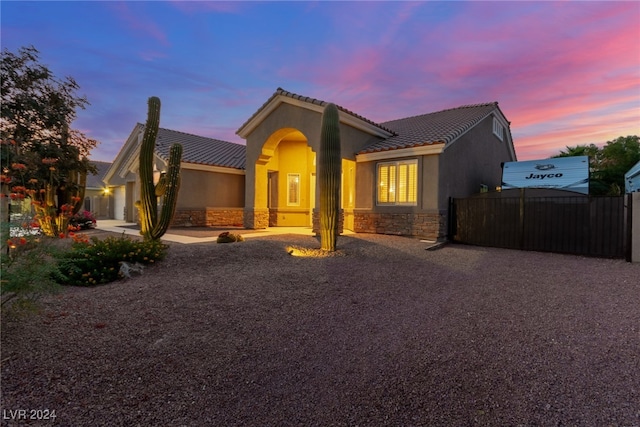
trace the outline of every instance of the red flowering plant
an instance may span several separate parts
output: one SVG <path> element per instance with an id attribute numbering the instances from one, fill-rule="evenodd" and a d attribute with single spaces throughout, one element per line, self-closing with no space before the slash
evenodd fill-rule
<path id="1" fill-rule="evenodd" d="M 74 227 L 77 230 L 83 230 L 88 229 L 95 228 L 97 222 L 95 217 L 91 211 L 83 210 L 78 212 L 70 218 L 70 225 Z"/>
<path id="2" fill-rule="evenodd" d="M 41 168 L 29 168 L 26 163 L 14 162 L 8 167 L 3 168 L 2 180 L 3 188 L 2 194 L 13 204 L 20 203 L 26 199 L 30 200 L 35 215 L 30 225 L 37 225 L 43 234 L 50 237 L 66 237 L 69 230 L 71 218 L 80 210 L 86 177 L 86 173 L 82 174 L 82 179 L 78 181 L 61 178 L 57 168 L 58 158 L 45 157 L 41 159 L 39 166 L 45 166 L 49 176 L 46 181 L 41 178 Z M 77 228 L 71 225 L 71 229 Z"/>

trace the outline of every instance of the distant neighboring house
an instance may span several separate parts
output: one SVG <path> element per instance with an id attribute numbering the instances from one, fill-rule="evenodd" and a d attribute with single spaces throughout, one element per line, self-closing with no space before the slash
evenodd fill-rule
<path id="1" fill-rule="evenodd" d="M 438 239 L 446 236 L 448 202 L 451 197 L 466 197 L 479 192 L 481 188 L 495 188 L 501 184 L 501 163 L 516 160 L 509 123 L 496 102 L 471 105 L 380 123 L 376 123 L 339 106 L 342 153 L 342 227 L 356 232 L 397 234 Z M 312 226 L 317 230 L 319 204 L 316 175 L 316 154 L 319 150 L 321 115 L 327 102 L 295 94 L 279 88 L 236 132 L 246 140 L 246 175 L 244 225 L 248 228 L 262 228 L 278 226 Z"/>
<path id="2" fill-rule="evenodd" d="M 241 225 L 243 221 L 244 191 L 245 146 L 233 143 L 167 129 L 159 128 L 154 159 L 154 168 L 158 175 L 167 168 L 170 146 L 175 142 L 183 145 L 183 155 L 181 165 L 181 183 L 173 226 L 188 226 Z M 140 189 L 138 171 L 139 152 L 145 126 L 139 122 L 134 128 L 104 177 L 104 182 L 113 194 L 113 218 L 133 222 L 138 222 L 138 212 L 135 205 L 139 198 Z"/>
<path id="3" fill-rule="evenodd" d="M 91 161 L 92 164 L 96 167 L 97 171 L 96 175 L 89 173 L 87 177 L 85 192 L 84 206 L 84 210 L 92 212 L 97 219 L 107 219 L 113 217 L 110 211 L 111 207 L 111 195 L 106 185 L 104 184 L 103 179 L 108 170 L 111 166 L 111 162 Z"/>

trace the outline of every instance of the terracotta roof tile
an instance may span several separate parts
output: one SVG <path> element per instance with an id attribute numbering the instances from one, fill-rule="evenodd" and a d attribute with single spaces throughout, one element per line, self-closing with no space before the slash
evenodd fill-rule
<path id="1" fill-rule="evenodd" d="M 244 128 L 251 121 L 271 102 L 278 96 L 284 96 L 312 104 L 323 106 L 329 103 L 328 102 L 317 99 L 296 94 L 285 90 L 279 87 L 269 99 L 247 120 L 242 125 L 240 129 Z M 356 118 L 381 129 L 389 133 L 394 134 L 393 130 L 385 127 L 351 111 L 343 107 L 336 105 L 338 109 Z"/>
<path id="2" fill-rule="evenodd" d="M 394 132 L 395 136 L 373 143 L 361 150 L 359 154 L 376 152 L 436 144 L 448 144 L 459 136 L 482 120 L 499 106 L 497 102 L 469 105 L 427 114 L 384 122 L 381 125 L 390 129 Z"/>
<path id="3" fill-rule="evenodd" d="M 156 142 L 156 149 L 158 156 L 168 161 L 170 146 L 174 143 L 180 143 L 183 147 L 183 154 L 182 161 L 188 163 L 243 169 L 245 168 L 246 150 L 246 146 L 234 143 L 190 134 L 178 131 L 160 128 Z"/>

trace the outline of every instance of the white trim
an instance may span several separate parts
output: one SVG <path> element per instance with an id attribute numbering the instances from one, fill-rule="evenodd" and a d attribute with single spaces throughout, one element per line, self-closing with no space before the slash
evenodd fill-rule
<path id="1" fill-rule="evenodd" d="M 191 170 L 213 172 L 230 174 L 239 175 L 245 175 L 245 170 L 227 167 L 209 165 L 199 164 L 195 163 L 181 162 L 181 169 Z"/>
<path id="2" fill-rule="evenodd" d="M 376 164 L 376 206 L 417 206 L 418 204 L 419 191 L 418 166 L 419 163 L 417 157 L 412 159 L 407 159 L 387 162 L 383 161 Z M 416 192 L 415 197 L 416 197 L 415 201 L 403 202 L 397 201 L 398 195 L 398 190 L 396 187 L 395 192 L 396 201 L 391 202 L 380 202 L 379 197 L 378 187 L 380 185 L 380 168 L 386 166 L 395 166 L 395 184 L 398 188 L 400 184 L 400 165 L 416 165 L 416 179 L 415 186 Z"/>
<path id="3" fill-rule="evenodd" d="M 129 157 L 124 165 L 120 170 L 119 176 L 122 178 L 126 178 L 127 175 L 131 172 L 137 174 L 138 169 L 135 165 L 135 163 L 139 163 L 139 159 L 140 145 L 135 147 L 133 153 Z"/>
<path id="4" fill-rule="evenodd" d="M 314 104 L 300 99 L 296 99 L 283 95 L 278 95 L 267 105 L 262 108 L 249 122 L 236 132 L 239 136 L 245 139 L 275 110 L 283 103 L 285 103 L 322 114 L 324 110 L 325 106 L 320 104 Z M 394 135 L 371 123 L 365 121 L 343 111 L 339 109 L 339 114 L 340 122 L 372 135 L 384 138 L 388 138 Z"/>
<path id="5" fill-rule="evenodd" d="M 356 157 L 356 162 L 364 162 L 380 160 L 395 159 L 403 157 L 440 154 L 444 151 L 445 144 L 440 143 L 434 144 L 415 147 L 369 153 L 357 154 Z"/>

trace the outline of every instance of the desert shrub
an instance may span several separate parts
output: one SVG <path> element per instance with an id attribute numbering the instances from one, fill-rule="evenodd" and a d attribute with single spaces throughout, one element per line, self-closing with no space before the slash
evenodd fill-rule
<path id="1" fill-rule="evenodd" d="M 16 232 L 14 236 L 2 241 L 0 248 L 0 264 L 2 273 L 0 283 L 1 304 L 3 308 L 10 306 L 14 308 L 35 308 L 37 299 L 46 294 L 54 293 L 60 288 L 54 279 L 57 274 L 57 265 L 56 258 L 60 253 L 61 249 L 55 240 Z M 9 237 L 8 228 L 3 224 L 3 237 Z"/>
<path id="2" fill-rule="evenodd" d="M 139 241 L 133 240 L 123 235 L 119 237 L 109 237 L 101 240 L 94 237 L 89 240 L 76 239 L 70 250 L 62 255 L 58 261 L 59 274 L 57 279 L 62 285 L 88 286 L 112 282 L 122 277 L 120 271 L 121 263 L 148 265 L 164 258 L 168 247 L 159 240 Z"/>

